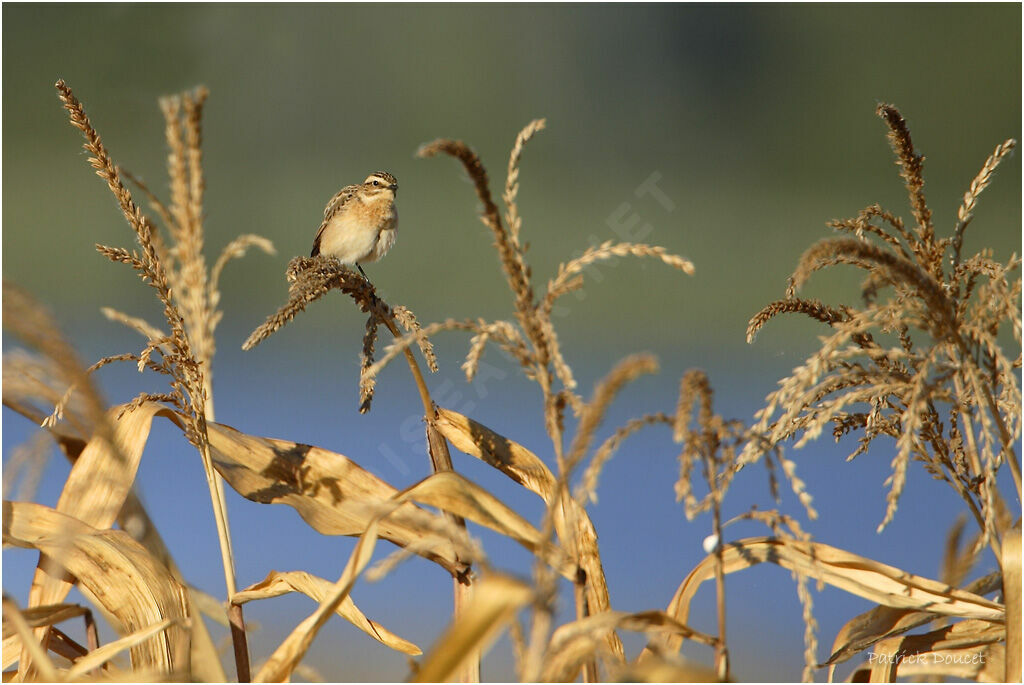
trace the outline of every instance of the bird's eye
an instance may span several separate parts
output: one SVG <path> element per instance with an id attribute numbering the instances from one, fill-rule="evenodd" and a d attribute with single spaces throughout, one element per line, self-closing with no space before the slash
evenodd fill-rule
<path id="1" fill-rule="evenodd" d="M 376 180 L 375 179 L 372 183 L 372 185 L 377 186 L 379 186 L 379 182 Z"/>

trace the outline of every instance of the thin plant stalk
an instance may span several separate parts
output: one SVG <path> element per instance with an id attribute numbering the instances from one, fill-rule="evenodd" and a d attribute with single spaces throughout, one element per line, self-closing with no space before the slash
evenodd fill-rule
<path id="1" fill-rule="evenodd" d="M 425 414 L 429 454 L 434 473 L 454 470 L 447 441 L 437 430 L 434 424 L 435 407 L 420 367 L 411 349 L 407 346 L 403 351 L 419 393 Z M 464 574 L 452 576 L 453 588 L 453 617 L 456 621 L 469 603 L 473 591 L 468 569 Z M 472 658 L 467 660 L 462 672 L 458 678 L 459 682 L 480 682 L 480 654 L 478 653 Z M 395 339 L 401 338 L 402 334 L 394 322 L 392 315 L 380 317 Z M 465 521 L 460 517 L 445 513 L 460 527 L 465 529 Z M 387 307 L 381 306 L 380 309 L 387 311 Z"/>

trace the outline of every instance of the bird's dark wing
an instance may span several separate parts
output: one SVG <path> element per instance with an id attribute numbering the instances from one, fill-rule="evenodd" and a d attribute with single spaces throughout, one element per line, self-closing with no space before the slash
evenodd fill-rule
<path id="1" fill-rule="evenodd" d="M 352 185 L 344 187 L 333 196 L 326 206 L 324 212 L 324 219 L 316 234 L 310 256 L 315 257 L 320 254 L 320 245 L 324 230 L 330 221 L 345 204 L 353 198 L 360 186 L 356 185 Z"/>

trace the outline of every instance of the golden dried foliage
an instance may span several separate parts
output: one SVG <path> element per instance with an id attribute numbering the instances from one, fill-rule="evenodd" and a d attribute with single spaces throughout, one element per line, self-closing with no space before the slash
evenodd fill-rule
<path id="1" fill-rule="evenodd" d="M 4 542 L 43 553 L 25 610 L 4 600 L 4 669 L 17 665 L 20 679 L 126 676 L 110 659 L 129 649 L 133 678 L 226 679 L 199 611 L 221 612 L 215 599 L 188 588 L 132 487 L 155 417 L 168 418 L 198 450 L 206 470 L 220 540 L 229 611 L 218 619 L 231 626 L 238 678 L 250 679 L 242 604 L 300 592 L 319 604 L 259 666 L 255 681 L 283 681 L 309 670 L 302 661 L 328 619 L 336 613 L 396 652 L 416 656 L 421 650 L 363 615 L 350 596 L 363 574 L 379 581 L 404 560 L 419 556 L 451 574 L 456 602 L 451 624 L 409 674 L 412 681 L 479 680 L 479 659 L 500 632 L 509 628 L 522 681 L 730 679 L 724 577 L 768 560 L 792 571 L 805 623 L 805 679 L 871 649 L 885 656 L 912 653 L 983 659 L 985 668 L 920 671 L 966 678 L 1020 677 L 1020 539 L 995 480 L 1007 468 L 1020 494 L 1020 466 L 1013 446 L 1022 431 L 1018 360 L 1003 352 L 1002 339 L 1021 340 L 1019 257 L 998 263 L 987 251 L 961 259 L 964 232 L 997 168 L 1017 144 L 1011 139 L 998 146 L 965 192 L 953 236 L 938 239 L 924 192 L 923 157 L 915 151 L 906 122 L 892 105 L 879 106 L 911 205 L 914 227 L 876 204 L 829 226 L 846 235 L 814 244 L 799 260 L 783 299 L 771 303 L 749 320 L 748 342 L 778 314 L 801 313 L 831 328 L 818 350 L 770 395 L 752 427 L 714 413 L 712 384 L 701 370 L 684 374 L 675 410 L 638 415 L 616 429 L 603 428 L 612 404 L 634 380 L 659 368 L 650 354 L 622 359 L 584 398 L 552 319 L 558 298 L 585 287 L 585 276 L 597 263 L 628 256 L 652 258 L 689 275 L 694 265 L 658 246 L 607 241 L 561 264 L 538 298 L 526 254 L 519 191 L 523 151 L 547 123 L 534 119 L 514 139 L 498 209 L 481 159 L 462 141 L 439 139 L 420 148 L 420 157 L 454 156 L 470 177 L 510 292 L 513 315 L 506 320 L 449 319 L 421 326 L 409 308 L 384 303 L 370 282 L 330 257 L 296 257 L 287 264 L 288 300 L 248 337 L 242 349 L 250 350 L 331 290 L 341 290 L 367 316 L 359 359 L 359 411 L 369 412 L 381 368 L 404 355 L 423 406 L 432 476 L 395 487 L 340 454 L 298 442 L 253 436 L 214 421 L 211 370 L 221 312 L 219 282 L 226 263 L 254 247 L 273 254 L 270 242 L 248 233 L 229 241 L 210 269 L 204 257 L 202 118 L 206 89 L 162 99 L 171 193 L 167 203 L 115 164 L 70 88 L 56 84 L 72 124 L 83 133 L 90 163 L 109 188 L 137 237 L 134 249 L 97 245 L 100 254 L 134 269 L 157 293 L 163 325 L 107 307 L 103 315 L 143 335 L 144 347 L 136 353 L 112 354 L 85 369 L 43 309 L 15 287 L 4 284 L 4 319 L 40 356 L 5 354 L 3 404 L 39 423 L 74 464 L 56 508 L 4 501 Z M 744 465 L 764 459 L 771 496 L 778 500 L 777 467 L 812 520 L 811 496 L 780 444 L 793 437 L 801 447 L 832 423 L 835 438 L 859 432 L 857 457 L 882 435 L 896 440 L 883 526 L 892 518 L 914 461 L 958 492 L 979 531 L 964 545 L 962 521 L 949 535 L 940 583 L 810 539 L 795 517 L 755 508 L 723 522 L 723 499 Z M 708 556 L 686 576 L 666 610 L 615 611 L 591 514 L 603 468 L 632 434 L 655 424 L 669 427 L 680 452 L 676 491 L 687 520 L 709 513 Z M 413 349 L 436 371 L 433 335 L 456 330 L 471 334 L 462 370 L 472 382 L 489 343 L 497 345 L 542 392 L 539 416 L 551 445 L 535 452 L 458 412 L 436 406 Z M 269 572 L 264 580 L 238 592 L 221 479 L 252 503 L 289 505 L 318 533 L 359 537 L 337 582 L 302 571 Z M 835 639 L 828 661 L 818 664 L 810 578 L 879 604 L 847 622 Z M 454 469 L 448 443 L 495 468 L 544 502 L 539 526 Z M 120 360 L 167 377 L 170 387 L 110 408 L 92 385 L 90 373 Z M 829 305 L 795 295 L 817 271 L 840 263 L 866 271 L 860 305 Z M 123 637 L 106 645 L 77 645 L 54 624 L 89 612 L 61 602 L 75 583 Z M 512 578 L 466 530 L 467 520 L 521 544 L 533 558 L 532 578 Z M 701 583 L 716 579 L 717 635 L 688 625 L 690 604 Z M 686 640 L 715 649 L 714 671 L 684 660 L 676 653 Z M 760 522 L 773 536 L 726 541 L 725 529 L 736 521 Z M 994 552 L 1002 571 L 963 585 L 986 546 Z M 650 642 L 639 657 L 629 660 L 617 630 L 642 632 Z M 571 583 L 575 617 L 558 626 L 560 579 Z M 891 659 L 865 675 L 889 679 L 918 672 Z M 162 231 L 137 206 L 122 177 L 137 186 L 163 225 Z M 378 538 L 399 549 L 369 569 Z M 384 325 L 395 339 L 377 354 L 379 326 Z M 985 599 L 1004 586 L 1004 602 Z M 43 463 L 35 449 L 24 461 Z M 931 622 L 928 633 L 907 634 Z"/>

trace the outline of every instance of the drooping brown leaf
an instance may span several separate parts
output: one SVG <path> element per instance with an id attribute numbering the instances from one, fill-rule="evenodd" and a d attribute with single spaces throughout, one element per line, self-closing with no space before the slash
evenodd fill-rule
<path id="1" fill-rule="evenodd" d="M 127 635 L 166 619 L 184 621 L 189 617 L 185 588 L 176 581 L 166 568 L 152 557 L 141 545 L 120 530 L 98 530 L 78 520 L 38 504 L 5 501 L 3 505 L 3 544 L 37 549 L 59 566 L 56 573 L 68 572 L 75 577 L 82 592 L 103 614 L 119 634 Z M 179 624 L 131 648 L 133 666 L 137 668 L 154 668 L 169 673 L 188 665 L 189 639 L 187 631 Z"/>
<path id="2" fill-rule="evenodd" d="M 173 626 L 177 621 L 169 618 L 139 630 L 131 634 L 104 645 L 78 660 L 68 671 L 67 678 L 70 680 L 84 677 L 92 670 L 99 667 L 122 652 L 135 646 L 155 636 Z"/>
<path id="3" fill-rule="evenodd" d="M 1005 641 L 1005 626 L 977 620 L 964 620 L 921 635 L 907 635 L 887 639 L 877 644 L 869 660 L 871 682 L 894 682 L 896 678 L 912 675 L 960 677 L 972 680 L 978 678 L 984 668 L 993 668 L 998 673 L 1003 670 L 994 661 L 998 654 L 989 650 Z"/>
<path id="4" fill-rule="evenodd" d="M 349 594 L 355 582 L 370 560 L 378 537 L 377 521 L 373 520 L 358 541 L 352 552 L 340 578 L 329 590 L 317 610 L 298 625 L 278 647 L 254 677 L 254 682 L 286 682 L 306 653 L 321 628 Z"/>
<path id="5" fill-rule="evenodd" d="M 208 430 L 214 466 L 229 485 L 245 498 L 255 502 L 286 504 L 294 508 L 307 523 L 319 532 L 328 535 L 360 535 L 374 516 L 372 505 L 386 504 L 398 493 L 396 489 L 359 466 L 345 456 L 309 445 L 248 435 L 226 425 L 210 422 Z M 453 573 L 461 572 L 463 568 L 452 546 L 424 533 L 416 518 L 432 515 L 408 503 L 400 505 L 380 526 L 379 536 L 401 546 L 412 545 L 419 553 Z"/>
<path id="6" fill-rule="evenodd" d="M 516 541 L 547 562 L 565 577 L 571 579 L 575 578 L 575 565 L 558 549 L 548 544 L 537 529 L 495 497 L 479 486 L 453 471 L 444 471 L 433 474 L 401 492 L 401 499 L 412 499 L 424 504 L 437 507 L 487 527 Z"/>
<path id="7" fill-rule="evenodd" d="M 972 593 L 950 587 L 940 582 L 905 572 L 899 569 L 825 544 L 789 539 L 754 537 L 725 544 L 722 555 L 723 571 L 729 574 L 767 561 L 885 606 L 925 611 L 948 616 L 977 619 L 1002 623 L 1006 617 L 1003 606 Z M 666 612 L 684 624 L 687 620 L 691 601 L 700 585 L 714 576 L 715 555 L 710 555 L 693 569 L 677 590 Z M 670 651 L 677 651 L 682 640 L 674 636 L 664 641 Z"/>
<path id="8" fill-rule="evenodd" d="M 462 452 L 478 458 L 501 471 L 518 483 L 548 501 L 555 491 L 555 478 L 543 461 L 528 449 L 455 411 L 439 408 L 437 412 L 436 425 L 440 433 Z"/>
<path id="9" fill-rule="evenodd" d="M 885 606 L 879 606 L 853 618 L 842 627 L 835 638 L 829 659 L 819 666 L 833 666 L 846 661 L 881 640 L 899 635 L 935 620 L 940 615 L 932 612 L 901 609 Z M 1000 587 L 1000 573 L 993 573 L 969 584 L 964 590 L 982 596 L 995 591 Z"/>
<path id="10" fill-rule="evenodd" d="M 476 585 L 472 598 L 458 618 L 451 624 L 424 658 L 418 670 L 411 679 L 414 683 L 445 682 L 460 668 L 467 657 L 478 652 L 483 653 L 506 625 L 514 619 L 517 612 L 533 598 L 533 590 L 528 584 L 507 576 L 494 574 L 489 575 Z"/>
<path id="11" fill-rule="evenodd" d="M 585 661 L 591 658 L 601 649 L 611 631 L 618 629 L 649 633 L 673 633 L 706 645 L 716 645 L 716 638 L 692 629 L 660 611 L 650 611 L 635 613 L 608 611 L 562 625 L 552 634 L 545 659 L 542 679 L 546 682 L 572 682 Z"/>
<path id="12" fill-rule="evenodd" d="M 132 487 L 140 460 L 149 435 L 153 416 L 161 412 L 171 412 L 158 403 L 145 403 L 135 409 L 121 414 L 123 407 L 115 407 L 108 412 L 109 421 L 114 428 L 114 442 L 113 446 L 103 435 L 94 435 L 73 465 L 56 507 L 57 511 L 100 531 L 109 528 L 117 517 Z M 42 559 L 35 573 L 29 596 L 29 607 L 53 604 L 62 601 L 71 587 L 71 582 L 45 570 Z"/>
<path id="13" fill-rule="evenodd" d="M 265 579 L 236 593 L 233 598 L 234 603 L 241 604 L 250 601 L 275 597 L 294 592 L 301 593 L 321 604 L 334 586 L 331 582 L 302 571 L 284 572 L 271 571 Z M 368 635 L 391 648 L 409 655 L 418 655 L 423 652 L 414 644 L 397 636 L 376 622 L 367 618 L 354 603 L 347 595 L 334 611 Z"/>

